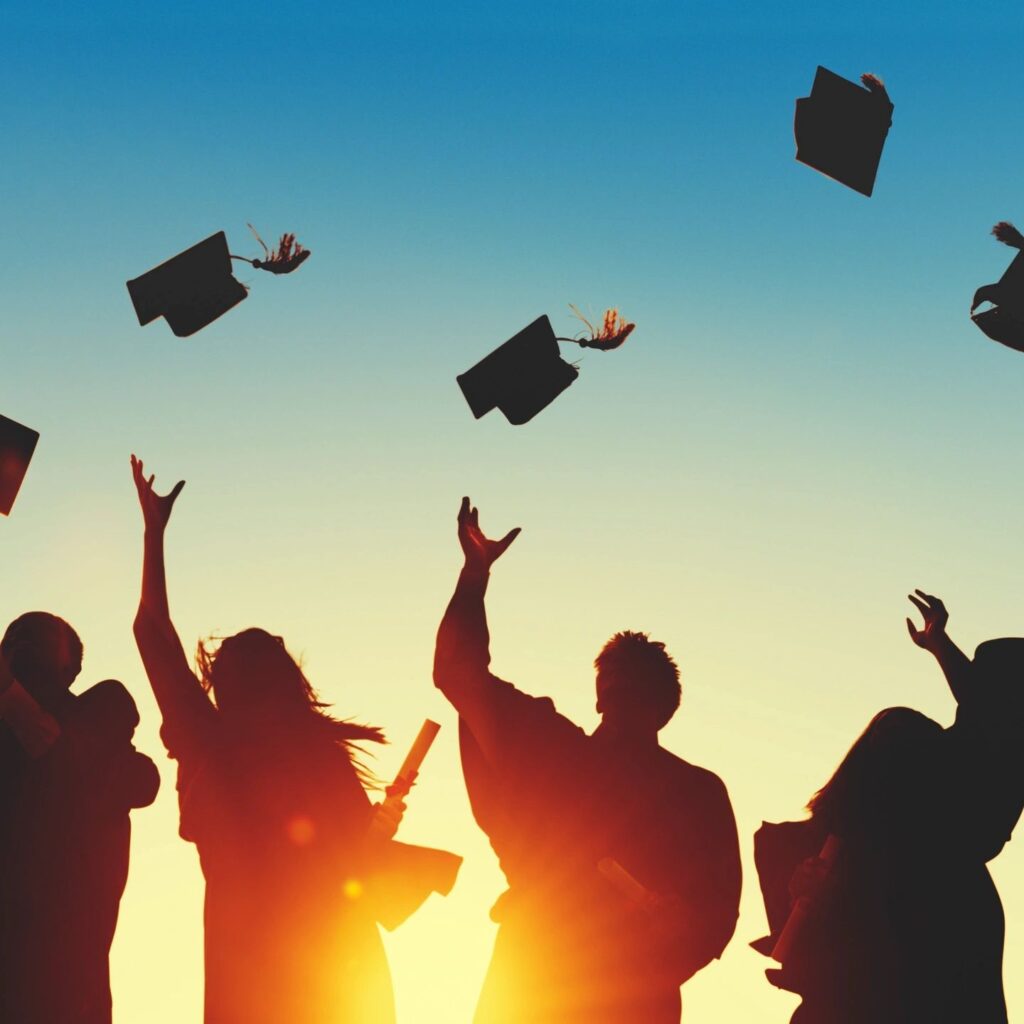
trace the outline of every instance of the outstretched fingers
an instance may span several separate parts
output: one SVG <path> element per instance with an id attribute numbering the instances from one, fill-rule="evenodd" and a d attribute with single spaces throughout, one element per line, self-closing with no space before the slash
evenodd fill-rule
<path id="1" fill-rule="evenodd" d="M 497 553 L 496 557 L 500 557 L 507 549 L 521 532 L 521 528 L 516 527 L 511 530 L 498 542 Z"/>
<path id="2" fill-rule="evenodd" d="M 927 594 L 920 589 L 916 589 L 915 593 L 926 601 L 932 608 L 935 612 L 945 612 L 945 607 L 943 601 L 939 598 L 933 595 Z"/>

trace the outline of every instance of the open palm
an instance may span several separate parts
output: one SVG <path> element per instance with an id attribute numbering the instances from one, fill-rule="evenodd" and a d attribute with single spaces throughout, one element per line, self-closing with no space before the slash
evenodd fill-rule
<path id="1" fill-rule="evenodd" d="M 167 495 L 158 495 L 154 489 L 155 475 L 145 476 L 143 462 L 133 454 L 131 458 L 132 472 L 146 528 L 165 529 L 175 502 L 186 482 L 180 480 Z"/>
<path id="2" fill-rule="evenodd" d="M 929 595 L 918 589 L 907 598 L 920 610 L 924 620 L 923 628 L 918 629 L 909 617 L 906 621 L 909 634 L 914 642 L 923 649 L 932 650 L 944 636 L 949 616 L 943 602 L 937 597 Z"/>
<path id="3" fill-rule="evenodd" d="M 471 506 L 469 497 L 463 497 L 458 517 L 458 535 L 467 566 L 485 571 L 504 553 L 520 532 L 520 528 L 514 528 L 499 540 L 492 540 L 486 537 L 478 525 L 478 509 Z"/>

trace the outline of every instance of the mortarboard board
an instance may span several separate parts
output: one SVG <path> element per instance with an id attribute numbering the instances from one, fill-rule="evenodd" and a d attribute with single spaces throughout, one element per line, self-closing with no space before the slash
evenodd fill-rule
<path id="1" fill-rule="evenodd" d="M 456 379 L 474 415 L 478 419 L 497 406 L 512 424 L 524 424 L 549 404 L 578 377 L 578 369 L 561 358 L 558 342 L 548 317 L 544 314 Z"/>
<path id="2" fill-rule="evenodd" d="M 989 338 L 1019 351 L 1024 351 L 1024 251 L 1020 251 L 998 282 L 978 288 L 973 299 L 971 309 L 972 320 Z M 1018 248 L 1024 244 L 1024 239 L 1009 223 L 1001 222 L 993 228 L 993 233 L 1000 241 Z M 985 302 L 992 303 L 993 307 L 976 314 L 977 307 Z"/>
<path id="3" fill-rule="evenodd" d="M 0 414 L 0 514 L 9 516 L 39 438 L 39 433 Z"/>
<path id="4" fill-rule="evenodd" d="M 617 309 L 608 309 L 597 327 L 570 304 L 575 315 L 587 328 L 590 336 L 556 337 L 547 316 L 540 317 L 457 379 L 474 415 L 478 419 L 495 407 L 499 407 L 510 422 L 517 425 L 528 422 L 573 382 L 580 373 L 575 365 L 565 362 L 559 354 L 558 341 L 609 352 L 621 346 L 636 326 L 621 318 Z"/>
<path id="5" fill-rule="evenodd" d="M 176 336 L 188 337 L 209 324 L 247 297 L 247 289 L 234 278 L 226 235 L 222 230 L 137 278 L 126 283 L 141 326 L 163 316 Z"/>
<path id="6" fill-rule="evenodd" d="M 818 66 L 810 97 L 797 99 L 794 127 L 797 148 L 796 159 L 866 196 L 871 196 L 884 143 L 890 126 L 894 107 L 880 81 L 872 76 L 862 76 L 865 88 Z"/>
<path id="7" fill-rule="evenodd" d="M 208 325 L 247 297 L 248 289 L 233 277 L 231 259 L 246 261 L 255 268 L 277 275 L 290 274 L 309 257 L 310 251 L 297 242 L 293 233 L 282 234 L 277 250 L 271 252 L 250 223 L 250 228 L 264 250 L 266 258 L 261 260 L 230 254 L 225 232 L 219 232 L 126 284 L 142 326 L 161 316 L 165 318 L 176 336 L 187 337 Z"/>

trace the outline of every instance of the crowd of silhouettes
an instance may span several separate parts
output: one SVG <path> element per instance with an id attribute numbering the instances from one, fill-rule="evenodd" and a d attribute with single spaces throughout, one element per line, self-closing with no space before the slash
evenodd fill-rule
<path id="1" fill-rule="evenodd" d="M 680 1021 L 683 983 L 722 954 L 736 929 L 741 881 L 739 842 L 729 795 L 720 777 L 663 749 L 658 738 L 681 704 L 680 670 L 662 643 L 628 630 L 610 638 L 595 658 L 597 728 L 589 734 L 553 706 L 492 674 L 485 598 L 491 571 L 520 531 L 490 540 L 466 498 L 456 520 L 463 565 L 437 634 L 433 680 L 457 714 L 464 777 L 474 818 L 491 843 L 508 885 L 490 911 L 499 928 L 474 1019 L 480 1024 L 669 1024 Z M 392 1022 L 396 1011 L 379 925 L 395 928 L 432 893 L 451 889 L 459 858 L 394 840 L 405 807 L 400 796 L 373 803 L 359 745 L 383 740 L 382 731 L 332 716 L 280 638 L 258 627 L 198 647 L 193 670 L 169 614 L 163 540 L 183 482 L 161 496 L 134 455 L 131 468 L 143 519 L 142 591 L 133 631 L 162 719 L 161 737 L 176 764 L 181 837 L 197 847 L 205 883 L 205 1020 L 210 1024 Z M 1008 840 L 1024 806 L 1024 639 L 989 640 L 969 660 L 949 637 L 943 601 L 919 590 L 910 596 L 924 623 L 906 622 L 913 642 L 936 657 L 958 707 L 948 730 L 915 710 L 896 707 L 879 711 L 808 805 L 808 818 L 760 828 L 754 852 L 771 933 L 753 947 L 780 962 L 766 972 L 769 982 L 802 997 L 793 1024 L 1000 1024 L 1007 1019 L 1002 983 L 1003 911 L 987 867 Z M 153 762 L 131 745 L 139 714 L 127 689 L 110 679 L 73 696 L 84 648 L 74 629 L 55 615 L 32 611 L 11 622 L 0 646 L 0 1018 L 25 1024 L 102 1024 L 112 1019 L 108 958 L 128 869 L 131 811 L 154 801 L 160 780 Z"/>
<path id="2" fill-rule="evenodd" d="M 600 723 L 590 734 L 558 711 L 550 698 L 530 694 L 493 674 L 485 599 L 492 568 L 520 533 L 488 539 L 468 498 L 456 518 L 463 565 L 437 634 L 433 679 L 457 716 L 462 766 L 473 817 L 490 842 L 508 884 L 489 912 L 498 929 L 475 1015 L 476 1024 L 679 1024 L 684 983 L 724 953 L 737 927 L 741 883 L 740 845 L 728 792 L 719 775 L 665 750 L 658 738 L 681 704 L 680 672 L 663 644 L 632 630 L 614 634 L 596 656 L 595 701 Z M 450 891 L 461 861 L 455 854 L 396 842 L 405 807 L 399 788 L 375 803 L 361 745 L 383 741 L 382 731 L 331 715 L 280 636 L 258 627 L 198 647 L 192 668 L 169 612 L 164 537 L 184 482 L 161 495 L 134 455 L 130 466 L 143 518 L 142 589 L 133 632 L 162 720 L 161 737 L 176 766 L 181 838 L 196 846 L 204 880 L 205 1021 L 210 1024 L 390 1024 L 396 1009 L 380 927 L 396 928 L 432 894 Z M 1006 1024 L 1002 971 L 1005 915 L 987 866 L 1007 842 L 1024 808 L 1024 639 L 988 640 L 969 659 L 949 637 L 944 602 L 917 590 L 909 597 L 924 621 L 906 620 L 911 640 L 937 660 L 958 708 L 949 729 L 908 707 L 888 707 L 874 716 L 796 822 L 765 823 L 754 838 L 754 855 L 770 931 L 751 945 L 774 961 L 766 980 L 801 997 L 792 1024 Z M 161 781 L 156 766 L 131 743 L 140 718 L 128 689 L 111 679 L 72 695 L 84 648 L 70 624 L 47 612 L 30 612 L 11 622 L 0 644 L 0 1022 L 12 1024 L 110 1024 L 112 1013 L 108 958 L 128 873 L 132 810 L 153 803 Z M 819 66 L 811 95 L 796 102 L 797 159 L 865 195 L 873 191 L 894 108 L 882 80 L 865 74 L 859 86 Z M 234 256 L 220 231 L 127 284 L 141 325 L 163 316 L 177 336 L 190 337 L 245 299 L 249 290 L 232 275 L 232 258 L 278 275 L 293 272 L 310 254 L 290 233 L 263 260 Z M 559 338 L 544 315 L 457 378 L 475 417 L 498 407 L 513 424 L 526 423 L 576 380 L 578 369 L 559 355 L 559 341 L 605 350 L 619 347 L 635 326 L 610 309 L 589 337 Z M 971 316 L 988 337 L 1024 351 L 1024 252 L 997 282 L 976 291 Z M 0 515 L 9 513 L 40 435 L 0 416 Z M 999 242 L 1024 250 L 1024 236 L 1006 221 L 992 229 Z"/>

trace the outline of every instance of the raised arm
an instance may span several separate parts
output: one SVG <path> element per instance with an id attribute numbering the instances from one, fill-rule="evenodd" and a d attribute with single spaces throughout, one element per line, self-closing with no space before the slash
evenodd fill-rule
<path id="1" fill-rule="evenodd" d="M 213 715 L 213 707 L 189 666 L 179 637 L 170 618 L 167 594 L 164 555 L 164 535 L 174 504 L 184 485 L 181 480 L 166 497 L 158 495 L 153 488 L 155 476 L 145 477 L 143 463 L 133 455 L 130 462 L 144 520 L 144 550 L 141 597 L 134 624 L 134 634 L 141 657 L 166 726 L 172 738 L 171 745 L 185 739 L 182 735 Z"/>
<path id="2" fill-rule="evenodd" d="M 56 720 L 38 704 L 32 696 L 14 677 L 2 652 L 0 652 L 0 721 L 4 721 L 25 751 L 33 758 L 44 754 L 60 735 L 60 727 Z"/>
<path id="3" fill-rule="evenodd" d="M 908 598 L 920 611 L 924 620 L 923 628 L 918 629 L 909 617 L 906 621 L 909 633 L 915 644 L 933 654 L 943 672 L 950 689 L 958 704 L 971 696 L 972 663 L 949 637 L 946 630 L 949 615 L 941 599 L 916 589 Z"/>
<path id="4" fill-rule="evenodd" d="M 458 518 L 458 536 L 465 560 L 457 584 L 438 630 L 434 664 L 434 681 L 467 724 L 486 755 L 495 749 L 496 710 L 494 705 L 498 693 L 505 685 L 490 675 L 489 634 L 484 603 L 491 565 L 501 556 L 520 532 L 516 527 L 498 541 L 488 539 L 479 528 L 478 509 L 471 507 L 468 497 L 463 499 Z"/>

